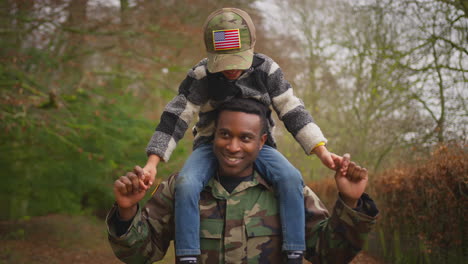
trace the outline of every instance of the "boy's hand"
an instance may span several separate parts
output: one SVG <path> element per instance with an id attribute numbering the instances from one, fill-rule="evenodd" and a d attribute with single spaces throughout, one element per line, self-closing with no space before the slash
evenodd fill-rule
<path id="1" fill-rule="evenodd" d="M 325 146 L 319 146 L 315 148 L 314 147 L 313 153 L 315 153 L 324 165 L 329 168 L 333 170 L 339 168 L 342 175 L 345 176 L 348 168 L 349 160 L 345 160 L 340 156 L 330 152 L 328 150 Z"/>
<path id="2" fill-rule="evenodd" d="M 158 165 L 160 161 L 160 157 L 156 155 L 150 155 L 148 158 L 147 164 L 144 166 L 143 170 L 144 174 L 142 178 L 143 182 L 150 187 L 153 183 L 157 174 L 157 165 Z"/>
<path id="3" fill-rule="evenodd" d="M 144 174 L 142 175 L 142 179 L 144 183 L 150 186 L 152 185 L 155 179 L 157 173 L 157 169 L 156 166 L 150 164 L 146 164 L 144 168 L 143 169 Z"/>

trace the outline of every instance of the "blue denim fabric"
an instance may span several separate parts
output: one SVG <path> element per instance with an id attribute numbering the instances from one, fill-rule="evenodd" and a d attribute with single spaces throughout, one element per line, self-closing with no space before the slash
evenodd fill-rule
<path id="1" fill-rule="evenodd" d="M 213 153 L 212 144 L 203 144 L 195 149 L 186 162 L 176 181 L 175 192 L 175 244 L 177 256 L 192 255 L 200 255 L 200 240 L 199 236 L 200 222 L 198 202 L 200 197 L 200 192 L 215 172 L 217 167 L 217 161 Z M 282 154 L 272 147 L 265 145 L 260 152 L 255 162 L 255 166 L 258 172 L 275 188 L 280 204 L 280 212 L 283 236 L 283 250 L 305 250 L 305 219 L 303 195 L 303 183 L 301 174 Z"/>
<path id="2" fill-rule="evenodd" d="M 255 162 L 256 169 L 263 177 L 266 181 L 273 185 L 279 201 L 283 240 L 282 250 L 296 250 L 305 251 L 305 215 L 303 191 L 303 182 L 301 173 L 279 152 L 274 148 L 264 145 Z"/>
<path id="3" fill-rule="evenodd" d="M 175 244 L 177 256 L 200 255 L 200 226 L 199 205 L 200 193 L 214 174 L 217 168 L 217 161 L 213 152 L 213 148 L 212 144 L 203 144 L 196 148 L 189 157 L 185 163 L 176 180 L 175 191 Z"/>

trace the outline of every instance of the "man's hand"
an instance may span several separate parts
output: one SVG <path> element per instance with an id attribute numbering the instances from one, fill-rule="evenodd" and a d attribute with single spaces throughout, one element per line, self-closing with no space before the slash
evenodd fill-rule
<path id="1" fill-rule="evenodd" d="M 144 197 L 146 192 L 150 186 L 144 183 L 142 179 L 143 177 L 143 170 L 140 166 L 135 166 L 133 172 L 128 172 L 125 176 L 121 176 L 119 179 L 114 182 L 114 196 L 119 208 L 119 214 L 123 221 L 130 220 L 136 214 L 138 202 Z"/>
<path id="2" fill-rule="evenodd" d="M 338 169 L 335 175 L 335 179 L 338 190 L 341 193 L 343 201 L 350 207 L 353 208 L 357 207 L 358 200 L 363 194 L 367 184 L 368 180 L 368 174 L 367 169 L 361 167 L 350 161 L 350 155 L 345 153 L 342 164 L 350 163 L 346 172 L 346 176 L 343 176 Z"/>
<path id="3" fill-rule="evenodd" d="M 157 165 L 158 165 L 160 161 L 160 157 L 156 155 L 153 154 L 148 157 L 148 159 L 147 163 L 144 167 L 143 169 L 144 173 L 143 177 L 141 178 L 146 185 L 151 186 L 153 183 L 157 174 Z"/>
<path id="4" fill-rule="evenodd" d="M 347 164 L 345 161 L 342 157 L 328 151 L 328 149 L 324 146 L 319 146 L 315 148 L 314 147 L 313 153 L 317 155 L 317 156 L 325 166 L 333 170 L 339 169 L 342 175 L 345 176 L 346 174 L 347 168 L 348 170 L 349 158 Z"/>

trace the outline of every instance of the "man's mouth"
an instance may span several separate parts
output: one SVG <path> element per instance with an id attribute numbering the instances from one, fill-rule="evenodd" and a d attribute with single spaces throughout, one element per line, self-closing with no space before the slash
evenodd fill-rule
<path id="1" fill-rule="evenodd" d="M 227 164 L 230 165 L 235 165 L 239 163 L 240 161 L 241 163 L 242 158 L 240 157 L 236 157 L 225 155 L 224 157 L 225 159 Z"/>

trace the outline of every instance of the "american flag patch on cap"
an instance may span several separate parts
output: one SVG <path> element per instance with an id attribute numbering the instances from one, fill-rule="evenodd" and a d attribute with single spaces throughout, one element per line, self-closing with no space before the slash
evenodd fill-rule
<path id="1" fill-rule="evenodd" d="M 230 29 L 226 30 L 221 30 L 213 31 L 214 50 L 220 50 L 237 49 L 241 48 L 239 29 Z"/>

